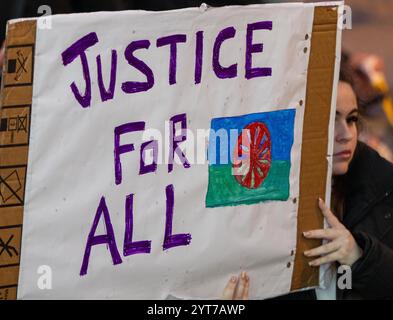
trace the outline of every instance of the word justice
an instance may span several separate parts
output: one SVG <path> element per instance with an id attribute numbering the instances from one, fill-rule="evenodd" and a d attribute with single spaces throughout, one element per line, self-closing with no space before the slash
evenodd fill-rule
<path id="1" fill-rule="evenodd" d="M 61 53 L 63 65 L 67 66 L 79 57 L 82 65 L 83 77 L 85 81 L 85 89 L 83 94 L 74 81 L 70 86 L 71 90 L 79 104 L 84 108 L 89 107 L 91 103 L 92 84 L 88 58 L 86 52 L 90 48 L 99 42 L 98 36 L 94 31 L 79 39 Z M 139 50 L 148 50 L 151 46 L 151 41 L 147 39 L 143 39 L 130 42 L 125 49 L 124 53 L 124 57 L 128 64 L 140 72 L 146 77 L 146 81 L 141 82 L 133 81 L 126 81 L 121 84 L 121 89 L 124 93 L 129 94 L 148 91 L 154 86 L 155 80 L 155 76 L 153 70 L 143 61 L 135 57 L 134 53 Z M 273 25 L 272 21 L 261 21 L 247 24 L 245 56 L 245 77 L 247 80 L 258 77 L 272 76 L 272 68 L 268 67 L 252 67 L 252 54 L 263 52 L 263 43 L 253 43 L 253 33 L 257 30 L 272 30 Z M 223 66 L 220 62 L 220 58 L 228 53 L 221 49 L 223 43 L 230 40 L 235 41 L 236 31 L 235 27 L 231 26 L 223 29 L 218 33 L 214 40 L 211 65 L 215 75 L 220 79 L 234 78 L 238 76 L 238 64 L 234 63 L 229 66 Z M 186 34 L 174 34 L 167 36 L 157 38 L 155 46 L 159 48 L 167 46 L 169 49 L 169 67 L 168 82 L 170 86 L 176 84 L 177 62 L 177 46 L 185 43 L 189 40 Z M 100 55 L 96 55 L 97 75 L 97 81 L 102 102 L 113 99 L 115 94 L 118 54 L 117 50 L 111 50 L 111 60 L 109 88 L 105 88 L 102 72 L 102 64 Z M 195 34 L 195 48 L 194 81 L 195 85 L 200 84 L 202 77 L 203 56 L 204 44 L 204 31 L 197 31 Z"/>
<path id="2" fill-rule="evenodd" d="M 91 250 L 95 245 L 107 245 L 114 265 L 122 263 L 122 261 L 117 247 L 108 207 L 104 196 L 102 196 L 97 209 L 87 240 L 81 268 L 80 275 L 83 276 L 87 274 Z M 145 130 L 145 122 L 141 121 L 122 124 L 114 129 L 114 155 L 115 181 L 116 185 L 122 184 L 122 168 L 120 158 L 122 154 L 135 151 L 135 147 L 133 143 L 125 144 L 120 144 L 121 136 L 123 135 Z M 127 256 L 135 254 L 149 254 L 151 251 L 151 241 L 147 240 L 133 241 L 133 234 L 134 225 L 133 220 L 133 206 L 134 194 L 129 194 L 125 200 L 125 226 L 123 250 L 123 256 Z M 162 247 L 164 251 L 175 247 L 189 245 L 191 241 L 191 234 L 172 234 L 172 226 L 174 210 L 174 186 L 170 184 L 165 188 L 166 200 L 166 205 L 164 235 Z M 176 153 L 184 168 L 187 169 L 190 165 L 185 156 L 179 147 L 180 143 L 186 141 L 186 127 L 187 123 L 186 114 L 179 114 L 170 118 L 171 129 L 170 132 L 170 145 L 171 149 L 170 158 L 168 166 L 168 174 L 173 170 L 173 160 Z M 142 175 L 156 172 L 157 166 L 158 140 L 151 140 L 141 144 L 140 151 L 140 162 L 139 175 Z M 106 234 L 100 235 L 96 235 L 97 227 L 102 218 L 105 226 Z M 151 150 L 153 151 L 153 162 L 149 164 L 145 164 L 145 153 Z M 181 126 L 181 134 L 176 134 L 175 127 L 179 122 Z"/>

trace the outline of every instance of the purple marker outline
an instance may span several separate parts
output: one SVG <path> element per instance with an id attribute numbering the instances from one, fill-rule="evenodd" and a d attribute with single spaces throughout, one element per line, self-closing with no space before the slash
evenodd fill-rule
<path id="1" fill-rule="evenodd" d="M 234 27 L 228 27 L 222 30 L 218 34 L 214 43 L 213 52 L 213 57 L 212 61 L 213 69 L 217 77 L 222 79 L 229 78 L 233 78 L 237 76 L 237 63 L 233 64 L 228 67 L 222 67 L 219 61 L 220 51 L 221 46 L 224 41 L 231 38 L 234 38 L 236 31 Z"/>
<path id="2" fill-rule="evenodd" d="M 115 180 L 116 186 L 122 182 L 122 168 L 120 159 L 120 155 L 134 150 L 134 144 L 130 144 L 120 145 L 120 136 L 123 134 L 138 131 L 143 131 L 145 128 L 145 122 L 133 122 L 124 124 L 119 126 L 114 129 L 114 156 L 115 176 Z"/>
<path id="3" fill-rule="evenodd" d="M 125 233 L 124 242 L 123 255 L 126 256 L 137 254 L 146 253 L 151 253 L 151 240 L 132 241 L 133 233 L 133 198 L 134 194 L 131 194 L 126 197 L 125 212 L 126 212 L 125 223 Z"/>
<path id="4" fill-rule="evenodd" d="M 129 94 L 134 93 L 147 91 L 154 86 L 154 75 L 151 69 L 145 63 L 134 56 L 133 53 L 135 50 L 144 49 L 148 49 L 150 46 L 150 40 L 141 40 L 137 41 L 134 41 L 129 44 L 125 50 L 124 55 L 129 64 L 134 67 L 146 76 L 147 82 L 139 82 L 131 81 L 123 82 L 121 87 L 124 92 Z"/>
<path id="5" fill-rule="evenodd" d="M 203 39 L 204 35 L 203 31 L 198 31 L 196 34 L 196 39 L 195 60 L 195 72 L 194 74 L 195 84 L 199 84 L 201 81 L 202 74 L 203 56 Z"/>
<path id="6" fill-rule="evenodd" d="M 186 42 L 186 35 L 184 34 L 177 34 L 169 36 L 168 36 L 157 39 L 156 45 L 159 47 L 170 45 L 170 52 L 169 73 L 169 84 L 172 85 L 176 83 L 176 79 L 177 57 L 177 43 L 182 43 Z"/>
<path id="7" fill-rule="evenodd" d="M 252 43 L 253 31 L 256 30 L 261 30 L 265 29 L 268 30 L 272 30 L 272 21 L 260 21 L 260 22 L 249 24 L 247 25 L 246 44 L 245 68 L 245 75 L 246 79 L 249 79 L 257 77 L 263 77 L 272 75 L 272 68 L 252 68 L 252 54 L 254 53 L 263 52 L 263 43 L 254 44 Z"/>
<path id="8" fill-rule="evenodd" d="M 173 247 L 189 245 L 192 239 L 191 234 L 172 234 L 173 213 L 174 211 L 174 188 L 172 184 L 171 184 L 166 187 L 166 216 L 165 233 L 163 245 L 163 251 Z"/>
<path id="9" fill-rule="evenodd" d="M 66 66 L 76 59 L 80 55 L 82 66 L 83 71 L 83 75 L 86 85 L 85 92 L 83 96 L 80 93 L 74 81 L 70 86 L 73 93 L 76 99 L 80 105 L 84 108 L 89 107 L 91 102 L 91 84 L 90 75 L 87 57 L 85 51 L 90 47 L 94 45 L 98 42 L 98 38 L 96 32 L 92 32 L 78 40 L 64 51 L 62 53 L 62 61 L 64 66 Z"/>
<path id="10" fill-rule="evenodd" d="M 117 54 L 116 50 L 112 50 L 111 68 L 109 89 L 107 91 L 105 88 L 104 81 L 103 83 L 102 69 L 101 58 L 99 54 L 96 58 L 97 68 L 98 73 L 97 77 L 99 88 L 101 98 L 102 102 L 106 101 L 110 99 L 113 99 L 115 90 L 116 77 L 117 67 Z"/>
<path id="11" fill-rule="evenodd" d="M 153 140 L 142 143 L 140 150 L 140 166 L 139 175 L 142 175 L 151 172 L 155 172 L 157 168 L 158 156 L 158 141 L 156 140 Z M 147 150 L 152 150 L 153 152 L 153 162 L 150 164 L 146 165 L 145 162 L 145 154 Z"/>
<path id="12" fill-rule="evenodd" d="M 80 276 L 86 275 L 88 267 L 91 250 L 92 246 L 102 244 L 106 244 L 109 248 L 111 254 L 112 260 L 114 265 L 122 263 L 122 260 L 119 254 L 117 247 L 113 229 L 111 222 L 109 213 L 104 196 L 103 196 L 100 201 L 99 205 L 96 212 L 92 227 L 89 233 L 86 246 L 82 264 L 80 271 Z M 103 213 L 104 218 L 104 222 L 106 230 L 106 234 L 96 236 L 95 234 L 100 218 Z"/>
<path id="13" fill-rule="evenodd" d="M 170 118 L 170 138 L 169 142 L 170 144 L 169 148 L 170 148 L 168 163 L 168 173 L 172 171 L 173 169 L 174 155 L 177 154 L 182 163 L 184 168 L 190 168 L 190 163 L 188 162 L 186 157 L 182 151 L 179 147 L 179 143 L 186 141 L 187 137 L 187 123 L 186 114 L 179 114 L 174 116 Z M 176 130 L 175 126 L 179 121 L 181 124 L 181 134 L 178 136 L 176 136 Z"/>

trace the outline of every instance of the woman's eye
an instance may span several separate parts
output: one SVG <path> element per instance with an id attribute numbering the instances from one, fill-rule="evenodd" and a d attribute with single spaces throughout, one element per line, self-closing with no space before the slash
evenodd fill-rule
<path id="1" fill-rule="evenodd" d="M 354 123 L 358 122 L 358 116 L 352 116 L 348 118 L 347 119 L 347 123 Z"/>

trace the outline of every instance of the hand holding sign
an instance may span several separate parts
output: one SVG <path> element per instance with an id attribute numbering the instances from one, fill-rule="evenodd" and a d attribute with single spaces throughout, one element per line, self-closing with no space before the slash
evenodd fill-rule
<path id="1" fill-rule="evenodd" d="M 311 265 L 316 267 L 328 263 L 336 261 L 343 265 L 352 266 L 362 255 L 362 250 L 357 244 L 351 233 L 345 227 L 329 209 L 326 205 L 323 200 L 319 198 L 318 202 L 320 209 L 331 228 L 314 230 L 304 232 L 304 237 L 311 239 L 325 239 L 330 241 L 328 243 L 316 248 L 303 252 L 308 257 L 320 257 L 308 263 Z"/>

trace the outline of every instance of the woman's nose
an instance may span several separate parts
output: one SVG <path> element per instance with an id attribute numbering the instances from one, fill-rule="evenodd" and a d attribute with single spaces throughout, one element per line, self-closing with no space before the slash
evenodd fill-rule
<path id="1" fill-rule="evenodd" d="M 354 138 L 354 134 L 352 131 L 354 130 L 351 130 L 346 122 L 338 125 L 338 128 L 336 128 L 337 132 L 337 134 L 336 139 L 340 142 L 346 142 L 351 140 Z"/>

